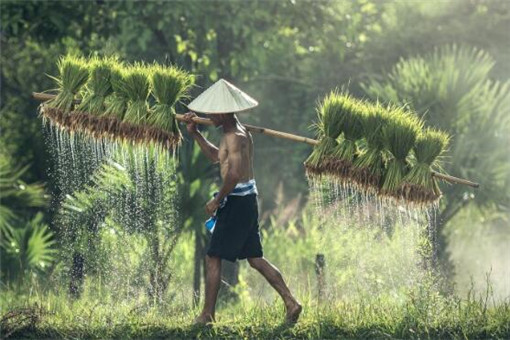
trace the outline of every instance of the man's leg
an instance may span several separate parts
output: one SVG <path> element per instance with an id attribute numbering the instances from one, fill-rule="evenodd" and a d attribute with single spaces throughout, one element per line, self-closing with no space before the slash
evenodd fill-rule
<path id="1" fill-rule="evenodd" d="M 249 258 L 247 259 L 250 265 L 262 274 L 271 285 L 279 294 L 282 298 L 286 307 L 287 312 L 286 315 L 286 321 L 294 323 L 296 322 L 302 309 L 301 305 L 294 297 L 291 293 L 282 276 L 280 271 L 272 264 L 263 257 L 259 257 L 255 258 Z"/>
<path id="2" fill-rule="evenodd" d="M 204 324 L 215 320 L 215 307 L 220 283 L 221 273 L 221 258 L 214 256 L 206 255 L 206 276 L 205 299 L 204 307 L 202 313 L 195 319 L 195 323 Z"/>

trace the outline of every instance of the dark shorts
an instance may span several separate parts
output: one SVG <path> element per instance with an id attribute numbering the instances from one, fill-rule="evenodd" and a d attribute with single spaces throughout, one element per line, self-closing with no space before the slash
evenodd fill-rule
<path id="1" fill-rule="evenodd" d="M 210 256 L 216 256 L 229 261 L 234 262 L 238 259 L 243 259 L 253 257 L 263 257 L 258 220 L 258 213 L 257 196 L 254 194 L 244 196 L 228 196 L 227 201 L 224 207 L 218 210 L 217 215 L 217 219 L 214 231 L 211 236 L 207 253 Z"/>

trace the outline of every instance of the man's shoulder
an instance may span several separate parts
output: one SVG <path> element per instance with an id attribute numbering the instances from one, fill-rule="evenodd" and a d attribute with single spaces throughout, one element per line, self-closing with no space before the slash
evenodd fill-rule
<path id="1" fill-rule="evenodd" d="M 235 130 L 237 131 L 232 131 L 224 133 L 223 139 L 227 141 L 239 141 L 244 139 L 248 139 L 247 133 L 242 132 L 244 131 Z"/>
<path id="2" fill-rule="evenodd" d="M 241 131 L 233 131 L 224 134 L 223 139 L 225 145 L 227 149 L 232 149 L 243 148 L 247 146 L 250 142 L 250 138 L 244 133 Z"/>

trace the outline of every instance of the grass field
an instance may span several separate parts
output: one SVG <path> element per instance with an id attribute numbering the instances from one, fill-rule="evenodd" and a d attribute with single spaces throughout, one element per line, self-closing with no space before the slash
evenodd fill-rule
<path id="1" fill-rule="evenodd" d="M 395 226 L 391 234 L 377 228 L 362 228 L 355 226 L 345 229 L 342 224 L 334 223 L 319 231 L 319 223 L 307 221 L 306 235 L 291 221 L 284 228 L 273 226 L 262 232 L 265 256 L 278 266 L 292 291 L 303 304 L 304 310 L 297 325 L 291 328 L 283 326 L 284 306 L 276 294 L 262 277 L 243 260 L 240 265 L 239 283 L 235 288 L 239 299 L 228 302 L 220 300 L 216 313 L 217 323 L 211 328 L 192 327 L 192 320 L 200 311 L 192 305 L 193 248 L 194 240 L 191 234 L 182 235 L 173 255 L 171 265 L 173 276 L 164 299 L 156 303 L 148 302 L 145 281 L 136 281 L 139 275 L 136 269 L 144 267 L 143 259 L 131 256 L 127 262 L 122 255 L 125 243 L 134 247 L 141 242 L 135 237 L 103 239 L 104 255 L 99 276 L 90 274 L 86 277 L 82 298 L 74 301 L 67 296 L 68 281 L 64 278 L 66 270 L 59 268 L 43 279 L 35 277 L 27 279 L 22 285 L 0 286 L 0 313 L 2 338 L 11 339 L 103 339 L 107 338 L 168 339 L 223 338 L 240 339 L 362 339 L 366 338 L 389 339 L 510 339 L 510 299 L 493 288 L 492 277 L 487 275 L 485 283 L 479 279 L 449 295 L 440 295 L 436 280 L 422 268 L 417 249 L 419 228 Z M 326 258 L 324 296 L 319 303 L 314 260 L 319 250 Z"/>
<path id="2" fill-rule="evenodd" d="M 447 298 L 423 287 L 411 290 L 399 298 L 366 296 L 346 301 L 335 302 L 323 301 L 320 305 L 312 295 L 302 298 L 304 310 L 298 324 L 293 327 L 288 327 L 282 324 L 284 309 L 281 301 L 243 303 L 242 299 L 234 303 L 220 304 L 217 313 L 217 323 L 211 327 L 195 327 L 190 324 L 199 310 L 186 303 L 184 298 L 175 293 L 173 299 L 152 305 L 142 298 L 119 301 L 110 295 L 86 294 L 81 300 L 73 302 L 63 295 L 33 290 L 27 295 L 21 295 L 11 291 L 2 291 L 2 337 L 16 339 L 24 338 L 41 339 L 63 338 L 67 339 L 142 338 L 183 338 L 284 339 L 288 338 L 311 339 L 359 338 L 424 339 L 484 339 L 489 338 L 510 339 L 510 302 L 492 302 L 490 290 L 483 296 L 468 295 L 465 299 Z"/>

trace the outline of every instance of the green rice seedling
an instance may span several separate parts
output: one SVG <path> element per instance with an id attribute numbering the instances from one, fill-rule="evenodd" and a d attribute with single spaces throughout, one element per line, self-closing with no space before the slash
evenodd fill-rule
<path id="1" fill-rule="evenodd" d="M 149 72 L 148 68 L 146 67 L 144 63 L 136 62 L 126 69 L 125 77 L 123 77 L 124 85 L 124 89 L 126 92 L 128 99 L 127 108 L 123 120 L 125 122 L 142 125 L 147 122 L 149 110 L 148 98 L 150 93 Z"/>
<path id="2" fill-rule="evenodd" d="M 174 105 L 182 98 L 186 96 L 187 92 L 194 82 L 194 77 L 188 73 L 174 66 L 166 67 L 159 64 L 152 64 L 151 69 L 150 81 L 151 87 L 151 92 L 156 101 L 155 105 L 151 108 L 148 123 L 152 126 L 159 128 L 173 136 L 177 142 L 182 138 L 176 122 Z"/>
<path id="3" fill-rule="evenodd" d="M 409 164 L 407 158 L 409 153 L 414 146 L 417 138 L 423 126 L 423 121 L 411 113 L 404 110 L 404 108 L 393 106 L 389 107 L 390 117 L 387 124 L 383 127 L 382 132 L 385 148 L 391 153 L 391 157 L 388 161 L 381 190 L 384 195 L 392 196 L 401 199 L 403 195 L 401 189 L 401 185 L 404 177 L 407 173 L 409 169 Z"/>
<path id="4" fill-rule="evenodd" d="M 49 100 L 46 104 L 50 107 L 56 108 L 64 111 L 65 112 L 70 112 L 73 106 L 73 102 L 76 95 L 87 81 L 89 74 L 87 64 L 83 57 L 78 57 L 70 54 L 63 56 L 61 56 L 57 62 L 59 73 L 58 77 L 47 75 L 51 78 L 55 80 L 58 86 L 58 95 L 53 99 Z"/>
<path id="5" fill-rule="evenodd" d="M 356 99 L 347 94 L 344 94 L 341 99 L 343 103 L 342 117 L 340 128 L 343 137 L 331 154 L 333 160 L 329 162 L 328 166 L 330 172 L 335 174 L 344 180 L 350 177 L 352 165 L 358 153 L 358 150 L 356 142 L 363 137 L 363 130 L 362 121 L 364 118 L 365 110 L 365 106 L 363 102 Z"/>
<path id="6" fill-rule="evenodd" d="M 441 192 L 436 181 L 433 177 L 431 172 L 433 167 L 440 168 L 440 157 L 445 151 L 449 143 L 450 137 L 447 133 L 433 128 L 428 128 L 419 134 L 415 145 L 413 149 L 415 154 L 416 162 L 412 167 L 404 179 L 404 190 L 409 200 L 422 204 L 434 202 L 441 196 Z"/>
<path id="7" fill-rule="evenodd" d="M 305 167 L 308 175 L 320 175 L 325 171 L 324 166 L 328 155 L 333 151 L 337 144 L 337 139 L 341 131 L 340 126 L 343 118 L 342 113 L 342 109 L 345 104 L 337 90 L 333 90 L 319 103 L 317 110 L 317 115 L 318 121 L 313 125 L 316 129 L 316 133 L 319 144 L 315 146 L 311 154 L 305 162 Z"/>
<path id="8" fill-rule="evenodd" d="M 84 111 L 96 115 L 103 115 L 105 112 L 104 104 L 106 97 L 110 95 L 113 91 L 111 81 L 111 76 L 112 64 L 117 62 L 116 58 L 111 58 L 105 57 L 101 58 L 97 57 L 93 57 L 89 62 L 89 78 L 85 88 L 85 90 L 82 101 L 76 110 Z"/>
<path id="9" fill-rule="evenodd" d="M 105 99 L 105 105 L 106 109 L 104 115 L 118 118 L 120 120 L 124 119 L 125 112 L 127 108 L 129 98 L 128 93 L 126 86 L 126 78 L 127 74 L 126 69 L 122 63 L 118 62 L 111 65 L 110 74 L 110 79 L 112 87 L 113 93 Z"/>
<path id="10" fill-rule="evenodd" d="M 365 114 L 362 116 L 361 123 L 363 134 L 366 143 L 365 147 L 354 162 L 352 169 L 352 177 L 361 187 L 361 188 L 370 192 L 377 192 L 379 187 L 384 167 L 383 151 L 384 147 L 384 142 L 382 132 L 383 127 L 387 124 L 389 117 L 387 110 L 379 103 L 371 104 L 367 103 L 365 107 Z"/>

